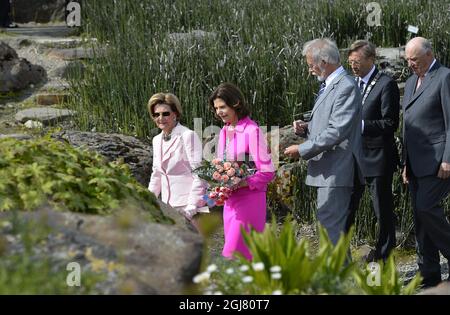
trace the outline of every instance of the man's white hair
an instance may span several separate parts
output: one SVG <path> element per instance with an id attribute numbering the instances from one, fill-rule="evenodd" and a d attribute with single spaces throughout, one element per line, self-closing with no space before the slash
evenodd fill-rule
<path id="1" fill-rule="evenodd" d="M 304 44 L 302 52 L 303 56 L 310 55 L 315 63 L 319 63 L 323 60 L 327 63 L 336 65 L 340 64 L 340 55 L 339 50 L 335 42 L 328 38 L 319 38 L 321 39 L 316 39 L 309 41 Z"/>
<path id="2" fill-rule="evenodd" d="M 418 49 L 419 47 L 423 54 L 425 54 L 429 52 L 432 52 L 432 46 L 430 41 L 425 38 L 421 37 L 415 37 L 408 42 L 405 48 L 407 49 L 412 47 L 410 46 L 417 46 Z"/>

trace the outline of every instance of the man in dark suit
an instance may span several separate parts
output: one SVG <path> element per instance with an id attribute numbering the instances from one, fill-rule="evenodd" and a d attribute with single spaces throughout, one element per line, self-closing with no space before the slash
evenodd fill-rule
<path id="1" fill-rule="evenodd" d="M 3 28 L 18 28 L 17 24 L 13 23 L 10 19 L 15 17 L 12 11 L 11 13 L 11 0 L 0 0 L 0 27 Z"/>
<path id="2" fill-rule="evenodd" d="M 450 189 L 450 70 L 439 63 L 434 57 L 429 40 L 417 36 L 408 42 L 405 49 L 405 57 L 414 74 L 407 80 L 403 102 L 403 117 L 404 157 L 406 164 L 403 171 L 403 182 L 409 184 L 414 214 L 419 269 L 424 279 L 424 286 L 434 286 L 441 281 L 440 259 L 439 252 L 450 261 L 450 225 L 440 204 L 447 195 Z"/>
<path id="3" fill-rule="evenodd" d="M 378 238 L 375 249 L 365 258 L 369 261 L 375 261 L 381 259 L 386 260 L 395 245 L 395 223 L 393 211 L 392 180 L 394 172 L 398 165 L 398 154 L 395 144 L 394 133 L 398 127 L 399 119 L 399 90 L 395 81 L 387 75 L 379 71 L 375 65 L 376 47 L 370 42 L 363 40 L 358 40 L 351 45 L 348 56 L 348 61 L 354 74 L 362 96 L 362 135 L 363 157 L 360 166 L 366 183 L 369 188 L 373 206 L 378 221 L 379 229 Z M 364 191 L 364 186 L 355 185 L 353 200 L 358 205 Z M 348 229 L 354 222 L 357 206 L 351 208 L 353 214 L 349 218 Z"/>

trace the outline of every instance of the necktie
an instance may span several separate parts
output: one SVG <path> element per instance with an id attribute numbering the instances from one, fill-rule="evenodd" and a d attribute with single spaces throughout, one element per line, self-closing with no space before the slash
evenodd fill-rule
<path id="1" fill-rule="evenodd" d="M 424 77 L 422 76 L 418 78 L 417 82 L 416 91 L 419 89 L 423 81 Z"/>
<path id="2" fill-rule="evenodd" d="M 325 90 L 326 88 L 326 83 L 327 82 L 323 81 L 320 86 L 319 90 L 317 94 L 316 101 L 320 96 Z"/>
<path id="3" fill-rule="evenodd" d="M 359 83 L 359 87 L 361 94 L 361 96 L 364 92 L 364 82 L 360 77 Z"/>

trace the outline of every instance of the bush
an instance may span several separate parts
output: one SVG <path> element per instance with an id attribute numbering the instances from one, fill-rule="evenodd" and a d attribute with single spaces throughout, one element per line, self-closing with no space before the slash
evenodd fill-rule
<path id="1" fill-rule="evenodd" d="M 314 254 L 307 240 L 303 239 L 297 240 L 295 236 L 296 224 L 288 217 L 278 234 L 276 221 L 268 225 L 263 233 L 259 233 L 253 230 L 248 234 L 242 230 L 247 244 L 253 256 L 253 263 L 238 254 L 239 260 L 224 263 L 218 267 L 211 264 L 205 271 L 194 278 L 194 283 L 200 284 L 203 292 L 212 293 L 219 292 L 225 294 L 413 294 L 420 283 L 420 276 L 416 276 L 407 287 L 403 287 L 398 273 L 393 262 L 393 257 L 389 258 L 388 263 L 384 266 L 380 261 L 380 281 L 372 287 L 366 282 L 370 271 L 365 264 L 362 272 L 357 265 L 349 260 L 350 242 L 354 230 L 341 237 L 336 246 L 332 245 L 324 228 L 319 225 L 320 243 L 318 250 Z"/>
<path id="2" fill-rule="evenodd" d="M 126 164 L 114 162 L 107 162 L 101 155 L 88 151 L 74 148 L 67 144 L 45 137 L 39 139 L 22 141 L 9 138 L 0 140 L 0 211 L 11 210 L 32 210 L 47 202 L 51 203 L 55 208 L 66 208 L 70 211 L 95 214 L 107 214 L 125 205 L 138 207 L 148 212 L 150 220 L 160 222 L 170 222 L 162 213 L 154 195 L 134 180 Z"/>

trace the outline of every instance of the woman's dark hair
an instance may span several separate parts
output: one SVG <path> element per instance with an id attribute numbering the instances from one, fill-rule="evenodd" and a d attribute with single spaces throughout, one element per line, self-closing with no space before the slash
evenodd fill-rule
<path id="1" fill-rule="evenodd" d="M 239 119 L 241 119 L 249 115 L 250 115 L 250 110 L 247 105 L 244 99 L 243 95 L 241 91 L 238 87 L 233 84 L 229 83 L 222 83 L 214 90 L 212 94 L 209 98 L 209 103 L 210 107 L 214 113 L 216 118 L 219 118 L 216 113 L 214 106 L 214 100 L 219 98 L 223 100 L 227 106 L 234 109 Z"/>

